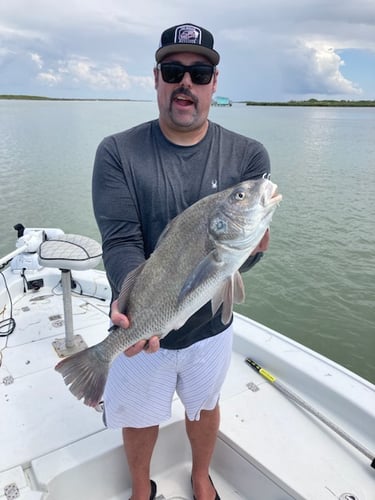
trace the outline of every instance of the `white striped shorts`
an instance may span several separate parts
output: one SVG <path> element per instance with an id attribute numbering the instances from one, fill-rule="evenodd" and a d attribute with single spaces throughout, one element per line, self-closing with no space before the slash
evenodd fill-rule
<path id="1" fill-rule="evenodd" d="M 150 354 L 142 352 L 130 358 L 121 354 L 112 362 L 104 393 L 104 419 L 106 426 L 112 428 L 131 427 L 140 428 L 158 425 L 168 420 L 171 416 L 171 405 L 175 390 L 184 405 L 188 420 L 199 420 L 201 410 L 213 410 L 218 402 L 222 385 L 229 367 L 231 357 L 233 333 L 232 325 L 221 333 L 198 342 L 187 348 L 178 350 L 160 349 L 155 353 Z"/>

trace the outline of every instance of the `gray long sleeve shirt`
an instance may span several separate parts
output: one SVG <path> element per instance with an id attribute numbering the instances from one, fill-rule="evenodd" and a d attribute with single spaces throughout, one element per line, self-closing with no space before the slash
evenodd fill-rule
<path id="1" fill-rule="evenodd" d="M 269 157 L 263 145 L 254 140 L 228 130 L 210 121 L 206 135 L 198 144 L 191 146 L 179 146 L 168 141 L 161 132 L 158 120 L 153 120 L 104 139 L 98 147 L 94 166 L 92 191 L 95 216 L 102 236 L 104 263 L 113 294 L 116 298 L 126 275 L 150 256 L 164 228 L 172 218 L 201 198 L 234 185 L 245 180 L 259 178 L 270 173 Z M 220 311 L 213 317 L 208 303 L 191 318 L 180 330 L 172 332 L 160 342 L 162 347 L 174 349 L 183 348 L 197 341 L 221 332 L 227 327 L 220 322 Z"/>

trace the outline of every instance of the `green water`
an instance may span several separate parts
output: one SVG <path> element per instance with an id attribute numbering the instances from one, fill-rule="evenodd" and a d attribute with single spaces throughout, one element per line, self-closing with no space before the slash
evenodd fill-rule
<path id="1" fill-rule="evenodd" d="M 277 183 L 284 199 L 274 218 L 271 230 L 272 238 L 270 248 L 262 262 L 246 275 L 247 300 L 237 310 L 312 348 L 349 368 L 375 383 L 375 110 L 366 108 L 322 108 L 252 107 L 236 104 L 230 108 L 212 108 L 210 118 L 225 126 L 262 141 L 270 153 L 272 164 L 272 180 Z M 157 103 L 116 102 L 64 102 L 0 101 L 0 256 L 13 251 L 16 234 L 12 226 L 19 222 L 29 227 L 60 227 L 67 232 L 75 232 L 99 238 L 91 206 L 91 170 L 97 144 L 105 136 L 157 116 Z"/>

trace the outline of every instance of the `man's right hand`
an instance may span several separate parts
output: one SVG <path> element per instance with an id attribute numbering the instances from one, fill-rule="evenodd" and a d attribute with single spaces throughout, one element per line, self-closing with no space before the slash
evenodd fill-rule
<path id="1" fill-rule="evenodd" d="M 125 355 L 129 357 L 133 356 L 137 354 L 143 350 L 148 353 L 153 353 L 157 351 L 160 347 L 159 336 L 154 336 L 147 340 L 140 340 L 135 344 L 124 351 Z M 130 324 L 129 318 L 124 314 L 119 311 L 118 306 L 118 301 L 116 300 L 112 303 L 111 310 L 111 320 L 115 325 L 125 329 L 129 328 Z"/>

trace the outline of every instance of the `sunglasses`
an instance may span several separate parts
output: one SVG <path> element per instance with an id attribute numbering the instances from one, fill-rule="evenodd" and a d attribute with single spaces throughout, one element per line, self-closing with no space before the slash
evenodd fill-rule
<path id="1" fill-rule="evenodd" d="M 215 66 L 210 65 L 206 64 L 195 64 L 188 66 L 179 63 L 173 62 L 168 62 L 164 63 L 160 63 L 156 66 L 161 72 L 164 82 L 172 84 L 181 82 L 186 72 L 188 72 L 191 78 L 193 84 L 204 85 L 209 84 L 211 80 L 215 70 Z"/>

